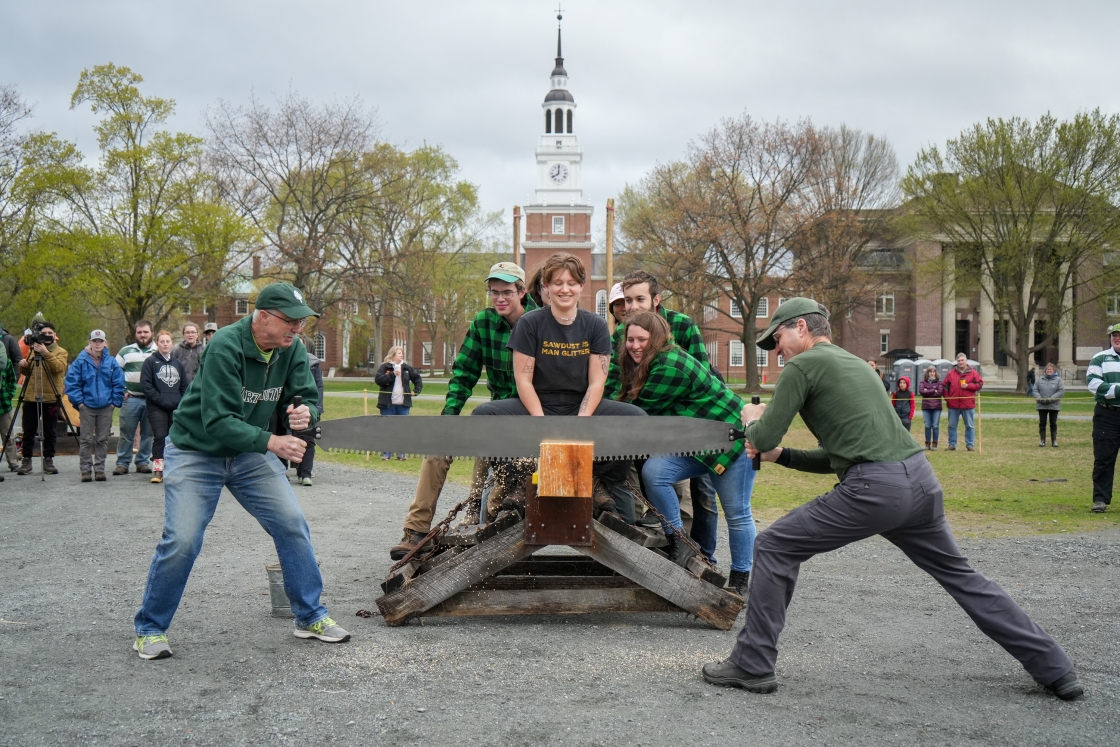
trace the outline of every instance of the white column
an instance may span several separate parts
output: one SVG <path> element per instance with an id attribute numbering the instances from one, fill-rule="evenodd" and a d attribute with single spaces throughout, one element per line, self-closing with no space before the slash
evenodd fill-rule
<path id="1" fill-rule="evenodd" d="M 982 275 L 981 279 L 982 287 L 980 299 L 978 361 L 981 365 L 981 374 L 994 376 L 996 372 L 994 356 L 994 309 L 988 295 L 991 291 L 991 278 L 986 268 L 982 268 Z"/>
<path id="2" fill-rule="evenodd" d="M 1073 295 L 1072 286 L 1065 293 L 1062 306 L 1059 330 L 1058 351 L 1058 371 L 1075 370 L 1073 336 Z"/>
<path id="3" fill-rule="evenodd" d="M 956 301 L 953 257 L 942 249 L 944 261 L 942 283 L 942 333 L 941 356 L 946 359 L 953 360 L 955 356 L 956 322 Z"/>

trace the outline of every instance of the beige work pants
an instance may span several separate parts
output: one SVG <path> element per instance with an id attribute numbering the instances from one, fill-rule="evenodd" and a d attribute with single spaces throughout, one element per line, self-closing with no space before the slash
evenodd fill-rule
<path id="1" fill-rule="evenodd" d="M 429 533 L 440 494 L 445 483 L 447 475 L 453 460 L 445 457 L 427 457 L 423 460 L 420 470 L 418 482 L 413 500 L 409 507 L 403 529 L 424 533 Z M 489 465 L 486 460 L 476 458 L 472 478 L 472 486 L 481 486 L 485 481 Z"/>

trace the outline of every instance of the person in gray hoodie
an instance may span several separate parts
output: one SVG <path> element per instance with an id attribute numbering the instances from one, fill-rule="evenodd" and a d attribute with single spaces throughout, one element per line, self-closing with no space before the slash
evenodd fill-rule
<path id="1" fill-rule="evenodd" d="M 1058 448 L 1057 433 L 1057 420 L 1062 397 L 1066 391 L 1062 377 L 1057 373 L 1053 363 L 1048 363 L 1045 369 L 1044 375 L 1035 382 L 1034 393 L 1039 419 L 1039 447 L 1046 447 L 1046 424 L 1049 420 L 1052 447 Z"/>

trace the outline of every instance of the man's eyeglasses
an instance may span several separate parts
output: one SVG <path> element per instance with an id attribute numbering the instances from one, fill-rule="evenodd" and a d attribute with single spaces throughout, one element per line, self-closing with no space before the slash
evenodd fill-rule
<path id="1" fill-rule="evenodd" d="M 280 320 L 287 325 L 296 329 L 303 329 L 306 319 L 290 319 L 272 312 L 266 309 L 261 309 L 261 311 Z"/>
<path id="2" fill-rule="evenodd" d="M 517 290 L 508 290 L 500 291 L 490 290 L 489 293 L 490 297 L 495 299 L 512 300 L 517 294 Z"/>

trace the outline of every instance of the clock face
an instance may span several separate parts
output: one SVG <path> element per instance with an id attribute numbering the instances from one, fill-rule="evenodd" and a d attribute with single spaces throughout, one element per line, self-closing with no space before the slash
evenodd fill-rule
<path id="1" fill-rule="evenodd" d="M 562 164 L 554 164 L 549 171 L 549 175 L 552 180 L 557 183 L 562 183 L 567 179 L 568 173 L 567 167 Z"/>

